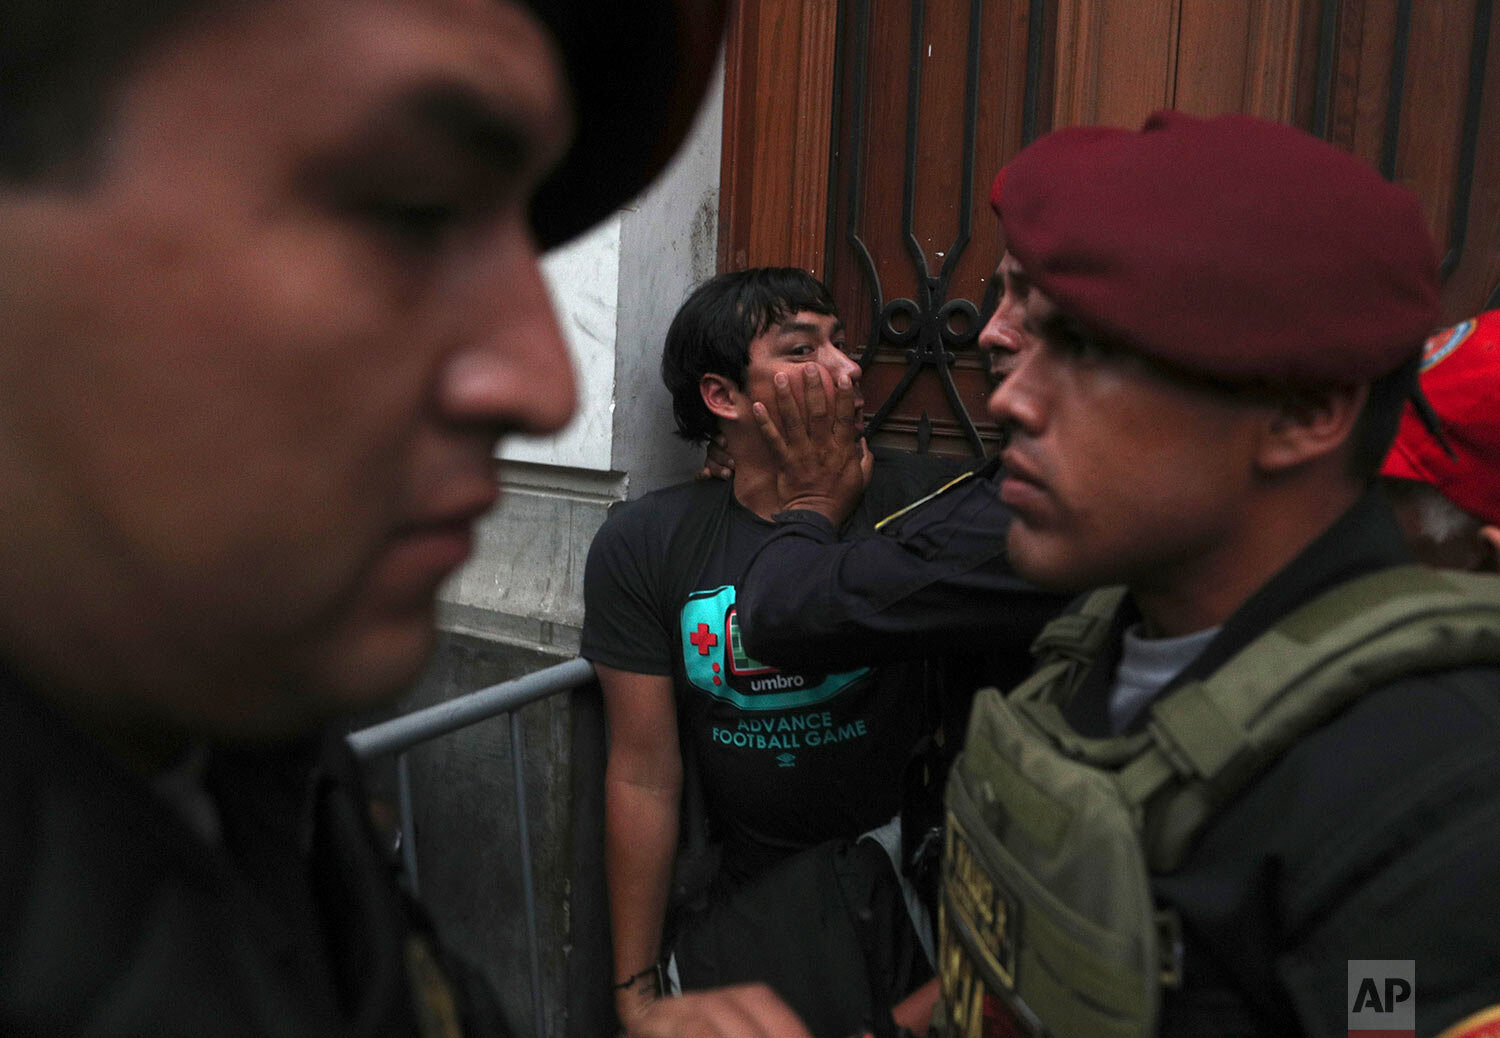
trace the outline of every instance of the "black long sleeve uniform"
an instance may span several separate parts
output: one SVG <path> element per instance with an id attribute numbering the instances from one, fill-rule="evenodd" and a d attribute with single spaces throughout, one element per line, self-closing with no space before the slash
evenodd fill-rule
<path id="1" fill-rule="evenodd" d="M 782 665 L 813 662 L 832 667 L 924 656 L 976 654 L 986 658 L 984 682 L 1002 685 L 1025 676 L 1030 668 L 1029 645 L 1037 633 L 1067 603 L 1065 598 L 1039 589 L 1014 575 L 1004 546 L 1011 515 L 997 494 L 998 460 L 992 460 L 882 523 L 876 536 L 841 542 L 828 520 L 814 512 L 795 511 L 778 514 L 775 533 L 760 547 L 745 571 L 739 604 L 742 635 L 752 656 Z"/>

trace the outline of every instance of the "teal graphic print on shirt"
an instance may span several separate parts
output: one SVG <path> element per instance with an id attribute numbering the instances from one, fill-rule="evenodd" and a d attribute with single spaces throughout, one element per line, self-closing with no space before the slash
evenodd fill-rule
<path id="1" fill-rule="evenodd" d="M 697 689 L 746 711 L 784 710 L 812 706 L 827 701 L 870 673 L 869 667 L 828 674 L 798 671 L 784 671 L 758 662 L 746 654 L 740 639 L 735 603 L 737 590 L 731 584 L 691 594 L 681 610 L 681 643 L 687 680 Z"/>

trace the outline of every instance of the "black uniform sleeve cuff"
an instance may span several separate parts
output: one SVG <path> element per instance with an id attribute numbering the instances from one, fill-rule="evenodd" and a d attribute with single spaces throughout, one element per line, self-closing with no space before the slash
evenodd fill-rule
<path id="1" fill-rule="evenodd" d="M 772 514 L 772 521 L 777 524 L 803 523 L 810 524 L 826 535 L 828 539 L 833 540 L 837 537 L 836 530 L 826 516 L 816 511 L 808 509 L 793 509 Z"/>

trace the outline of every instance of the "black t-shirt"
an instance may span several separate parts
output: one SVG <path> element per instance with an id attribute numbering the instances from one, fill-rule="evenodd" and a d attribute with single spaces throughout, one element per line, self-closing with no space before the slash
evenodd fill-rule
<path id="1" fill-rule="evenodd" d="M 741 881 L 787 854 L 831 838 L 852 837 L 888 820 L 897 811 L 900 768 L 921 729 L 918 668 L 900 665 L 832 671 L 778 669 L 760 663 L 743 652 L 736 616 L 736 586 L 744 567 L 774 527 L 737 503 L 730 482 L 704 481 L 679 485 L 650 494 L 612 514 L 591 545 L 585 577 L 586 610 L 581 655 L 620 670 L 672 677 L 681 727 L 698 762 L 711 827 L 724 844 L 723 866 L 728 880 Z M 879 452 L 870 490 L 845 531 L 867 535 L 877 519 L 936 487 L 963 467 L 946 459 Z"/>

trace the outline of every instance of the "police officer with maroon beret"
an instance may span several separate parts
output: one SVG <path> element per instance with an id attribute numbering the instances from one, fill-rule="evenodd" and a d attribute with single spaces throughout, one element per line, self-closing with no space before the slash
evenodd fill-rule
<path id="1" fill-rule="evenodd" d="M 1357 160 L 1297 130 L 1251 118 L 1157 113 L 1138 131 L 1072 127 L 1037 140 L 996 177 L 991 199 L 1003 228 L 1002 297 L 980 341 L 1014 356 L 989 408 L 1008 436 L 985 529 L 1004 540 L 1004 552 L 984 552 L 970 536 L 928 537 L 922 559 L 889 544 L 863 549 L 902 559 L 907 577 L 941 563 L 973 585 L 1016 574 L 1044 588 L 1084 595 L 1037 639 L 1038 669 L 1013 691 L 981 691 L 948 789 L 942 903 L 940 1034 L 954 1035 L 1328 1034 L 1372 1030 L 1479 1036 L 1500 1011 L 1500 864 L 1500 595 L 1492 578 L 1415 568 L 1377 480 L 1439 316 L 1437 256 L 1416 199 Z M 779 546 L 812 557 L 809 513 L 833 507 L 839 424 L 822 425 L 789 403 L 766 435 L 810 460 Z M 1408 415 L 1406 455 L 1444 474 L 1465 458 Z M 779 568 L 772 541 L 746 574 L 747 639 Z M 985 611 L 1005 604 L 974 597 L 966 630 L 983 630 Z"/>
<path id="2" fill-rule="evenodd" d="M 1433 1034 L 1500 1000 L 1499 859 L 1500 690 L 1493 583 L 1413 568 L 1376 478 L 1415 380 L 1422 343 L 1438 321 L 1437 257 L 1416 200 L 1353 158 L 1294 129 L 1245 117 L 1157 113 L 1138 131 L 1073 128 L 1044 137 L 1010 164 L 991 195 L 1007 242 L 1001 315 L 1019 347 L 1015 368 L 989 402 L 1008 435 L 999 495 L 1014 513 L 1006 548 L 1018 573 L 1046 587 L 1092 593 L 1039 639 L 1040 669 L 1009 696 L 982 695 L 950 789 L 943 971 L 946 1034 L 992 1034 L 1006 1019 L 1023 1033 L 1332 1034 L 1374 1020 Z M 1349 1001 L 1356 972 L 1415 970 L 1414 994 L 1399 1007 Z M 1107 801 L 1123 822 L 1112 845 L 1082 808 Z M 1146 882 L 1136 895 L 1107 885 L 1127 872 Z M 996 795 L 997 774 L 1020 776 Z"/>

